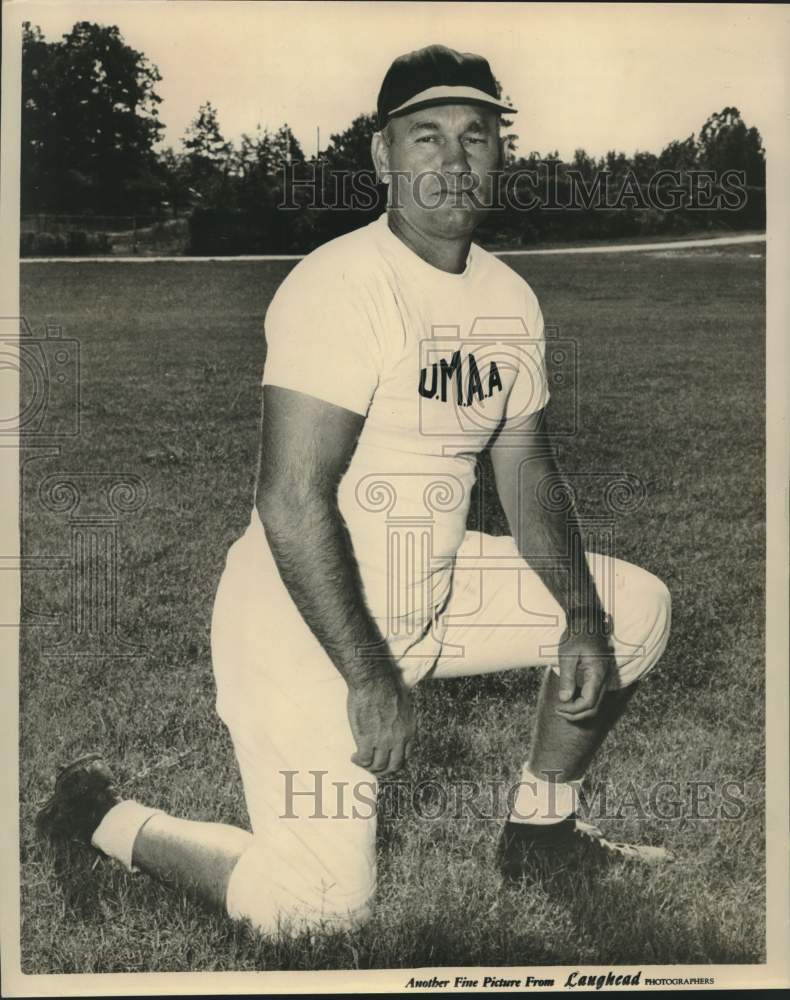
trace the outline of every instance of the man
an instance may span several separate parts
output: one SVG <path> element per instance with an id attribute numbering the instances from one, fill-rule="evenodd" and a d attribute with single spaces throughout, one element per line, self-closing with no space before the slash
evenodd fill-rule
<path id="1" fill-rule="evenodd" d="M 487 61 L 434 45 L 396 59 L 382 83 L 372 153 L 378 176 L 390 186 L 389 211 L 378 220 L 311 253 L 285 279 L 266 313 L 267 344 L 256 495 L 249 529 L 230 549 L 214 605 L 211 644 L 219 714 L 228 726 L 239 762 L 253 831 L 178 819 L 117 796 L 108 767 L 94 754 L 62 772 L 38 825 L 52 836 L 78 836 L 128 866 L 192 886 L 203 898 L 269 933 L 283 926 L 358 926 L 370 916 L 375 884 L 375 799 L 377 780 L 400 770 L 412 749 L 417 726 L 409 690 L 421 680 L 546 664 L 531 753 L 498 846 L 504 877 L 516 881 L 544 860 L 584 856 L 666 860 L 662 849 L 613 844 L 575 817 L 577 783 L 640 680 L 659 660 L 668 639 L 670 604 L 667 588 L 649 572 L 607 556 L 585 552 L 574 512 L 555 500 L 562 484 L 543 419 L 548 400 L 541 310 L 531 289 L 514 271 L 472 242 L 502 161 L 499 116 L 515 112 L 501 102 Z M 465 530 L 477 454 L 490 442 L 497 487 L 512 535 L 496 538 Z"/>

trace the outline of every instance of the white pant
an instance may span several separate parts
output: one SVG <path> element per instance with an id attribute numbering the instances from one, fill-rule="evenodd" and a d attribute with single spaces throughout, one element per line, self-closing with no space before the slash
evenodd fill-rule
<path id="1" fill-rule="evenodd" d="M 230 730 L 241 772 L 254 840 L 233 871 L 228 893 L 228 911 L 232 917 L 247 917 L 263 932 L 275 932 L 284 925 L 353 925 L 369 918 L 376 879 L 376 778 L 349 761 L 355 748 L 346 713 L 346 685 L 284 591 L 283 583 L 257 561 L 248 535 L 231 546 L 215 600 L 212 623 L 212 656 L 217 688 L 217 710 Z M 456 677 L 519 667 L 557 666 L 557 646 L 565 624 L 563 611 L 536 574 L 520 556 L 512 537 L 468 532 L 457 555 L 451 595 L 441 621 L 441 651 L 436 659 L 405 657 L 399 662 L 410 685 L 424 678 Z M 609 683 L 612 688 L 629 686 L 650 671 L 664 651 L 670 631 L 670 592 L 655 575 L 611 556 L 588 553 L 588 563 L 606 611 L 611 614 L 617 671 Z"/>

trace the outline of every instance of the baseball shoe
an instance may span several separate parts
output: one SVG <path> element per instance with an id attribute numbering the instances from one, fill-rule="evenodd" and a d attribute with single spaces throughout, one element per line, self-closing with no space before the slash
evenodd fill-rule
<path id="1" fill-rule="evenodd" d="M 35 817 L 38 834 L 54 841 L 76 841 L 90 845 L 92 835 L 107 812 L 121 801 L 114 784 L 114 776 L 99 753 L 91 753 L 76 759 L 61 770 L 56 779 L 54 792 Z"/>
<path id="2" fill-rule="evenodd" d="M 572 816 L 556 824 L 540 825 L 508 821 L 502 829 L 497 847 L 497 863 L 506 883 L 516 883 L 522 879 L 552 873 L 564 868 L 625 861 L 656 865 L 675 861 L 674 855 L 665 848 L 616 842 L 607 839 L 599 828 Z"/>

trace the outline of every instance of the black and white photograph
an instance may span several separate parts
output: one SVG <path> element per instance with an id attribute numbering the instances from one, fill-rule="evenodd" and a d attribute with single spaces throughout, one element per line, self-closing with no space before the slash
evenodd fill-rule
<path id="1" fill-rule="evenodd" d="M 4 775 L 3 996 L 594 991 L 788 987 L 787 214 L 790 8 L 763 4 L 15 1 L 3 4 L 2 240 Z"/>

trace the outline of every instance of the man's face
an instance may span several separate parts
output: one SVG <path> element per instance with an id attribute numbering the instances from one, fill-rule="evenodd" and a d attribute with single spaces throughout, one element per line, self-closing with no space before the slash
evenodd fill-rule
<path id="1" fill-rule="evenodd" d="M 498 112 L 482 107 L 462 105 L 443 105 L 422 110 L 393 119 L 387 128 L 385 137 L 378 133 L 374 138 L 373 155 L 380 176 L 390 175 L 390 204 L 397 209 L 420 231 L 429 236 L 451 239 L 471 234 L 486 214 L 492 200 L 494 173 L 502 164 Z"/>

